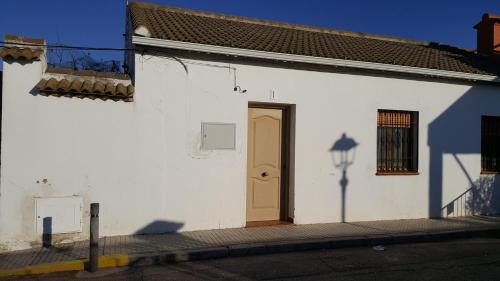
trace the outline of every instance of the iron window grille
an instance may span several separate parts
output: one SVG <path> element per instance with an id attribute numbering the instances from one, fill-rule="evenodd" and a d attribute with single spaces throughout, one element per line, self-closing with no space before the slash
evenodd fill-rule
<path id="1" fill-rule="evenodd" d="M 500 173 L 500 117 L 496 116 L 482 116 L 481 125 L 481 164 L 482 172 L 487 172 Z"/>
<path id="2" fill-rule="evenodd" d="M 384 110 L 378 110 L 377 123 L 377 174 L 414 174 L 418 172 L 418 112 L 410 111 Z"/>

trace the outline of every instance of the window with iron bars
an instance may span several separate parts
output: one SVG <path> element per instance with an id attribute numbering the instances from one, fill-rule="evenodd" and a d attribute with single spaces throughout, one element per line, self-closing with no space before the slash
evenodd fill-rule
<path id="1" fill-rule="evenodd" d="M 377 174 L 416 174 L 418 171 L 418 112 L 410 111 L 386 110 L 378 110 L 377 123 Z"/>
<path id="2" fill-rule="evenodd" d="M 482 172 L 486 173 L 490 172 L 495 173 L 500 173 L 500 117 L 494 116 L 482 116 L 481 129 L 481 164 Z"/>

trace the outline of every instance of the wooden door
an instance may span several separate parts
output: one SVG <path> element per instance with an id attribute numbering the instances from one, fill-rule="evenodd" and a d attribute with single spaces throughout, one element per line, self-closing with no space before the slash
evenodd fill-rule
<path id="1" fill-rule="evenodd" d="M 282 110 L 278 109 L 249 108 L 248 139 L 247 202 L 247 222 L 276 220 L 280 220 L 280 200 L 281 178 L 282 129 L 283 124 L 282 115 Z"/>

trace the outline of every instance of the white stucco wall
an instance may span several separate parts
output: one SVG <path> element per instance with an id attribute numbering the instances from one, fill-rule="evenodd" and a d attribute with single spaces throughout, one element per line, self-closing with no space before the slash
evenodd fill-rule
<path id="1" fill-rule="evenodd" d="M 4 74 L 0 203 L 0 244 L 19 247 L 39 238 L 34 231 L 33 197 L 78 195 L 84 199 L 84 217 L 88 216 L 89 202 L 101 203 L 100 227 L 101 235 L 243 227 L 245 223 L 247 114 L 248 102 L 282 103 L 295 105 L 294 219 L 297 224 L 340 222 L 340 186 L 341 172 L 334 167 L 329 149 L 343 133 L 359 142 L 354 163 L 347 172 L 346 221 L 418 218 L 429 217 L 429 204 L 444 206 L 471 187 L 470 179 L 477 181 L 480 176 L 480 115 L 500 115 L 500 87 L 475 84 L 459 84 L 435 80 L 421 80 L 300 70 L 245 64 L 232 64 L 181 58 L 181 62 L 171 58 L 136 54 L 135 63 L 135 95 L 132 103 L 83 99 L 34 96 L 29 93 L 40 79 L 41 72 L 39 63 L 28 64 L 4 63 Z M 376 176 L 376 109 L 413 110 L 419 112 L 419 176 Z M 201 151 L 201 122 L 219 122 L 236 123 L 236 151 Z M 430 173 L 431 150 L 428 143 L 440 149 L 433 149 L 434 161 L 442 156 L 442 169 Z M 235 69 L 237 84 L 248 91 L 243 94 L 233 91 Z M 87 218 L 83 224 L 84 232 L 72 238 L 85 238 L 89 223 Z M 442 142 L 454 142 L 449 150 L 443 149 Z M 430 140 L 428 126 L 439 141 Z"/>

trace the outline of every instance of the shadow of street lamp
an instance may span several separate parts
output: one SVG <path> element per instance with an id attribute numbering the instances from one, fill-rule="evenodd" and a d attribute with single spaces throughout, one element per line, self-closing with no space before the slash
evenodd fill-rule
<path id="1" fill-rule="evenodd" d="M 342 177 L 340 181 L 341 191 L 341 222 L 345 222 L 345 203 L 346 189 L 348 184 L 348 180 L 346 174 L 348 167 L 354 163 L 355 154 L 358 143 L 352 138 L 347 137 L 345 133 L 343 133 L 340 139 L 336 141 L 330 149 L 334 166 L 342 171 Z"/>

